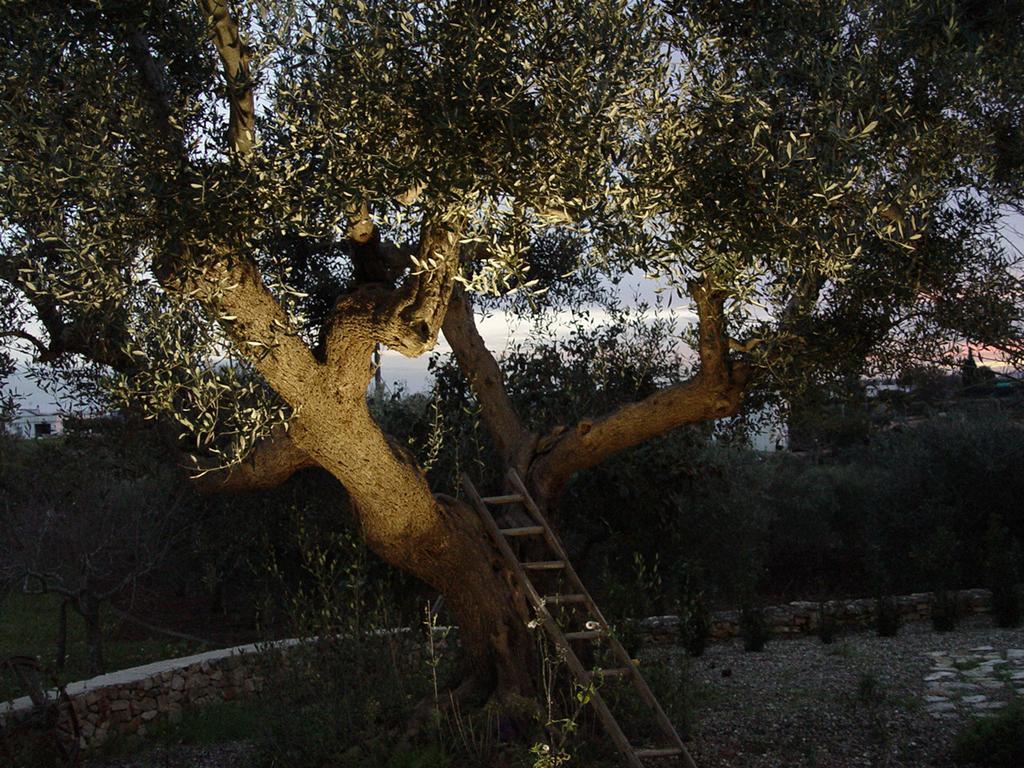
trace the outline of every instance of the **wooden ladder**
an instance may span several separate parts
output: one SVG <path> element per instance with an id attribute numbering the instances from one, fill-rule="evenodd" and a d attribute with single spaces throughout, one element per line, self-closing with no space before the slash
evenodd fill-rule
<path id="1" fill-rule="evenodd" d="M 644 759 L 679 758 L 687 768 L 697 768 L 675 729 L 627 652 L 612 633 L 608 624 L 573 568 L 564 549 L 514 469 L 508 469 L 507 480 L 514 494 L 489 497 L 480 496 L 468 475 L 462 473 L 462 483 L 467 495 L 524 591 L 547 635 L 564 657 L 569 669 L 580 684 L 588 685 L 597 678 L 628 678 L 642 699 L 652 711 L 658 726 L 669 745 L 659 748 L 636 748 L 629 742 L 598 689 L 594 688 L 590 701 L 596 709 L 603 725 L 631 768 L 644 768 Z M 606 643 L 621 667 L 587 670 L 571 646 L 573 641 L 594 641 Z M 541 536 L 556 559 L 521 562 L 507 539 L 527 536 Z M 500 529 L 488 507 L 519 503 L 524 506 L 536 525 Z M 573 590 L 567 594 L 541 595 L 530 579 L 529 572 L 559 570 Z M 584 631 L 563 632 L 548 609 L 548 605 L 572 605 L 583 611 L 590 620 L 586 622 Z"/>

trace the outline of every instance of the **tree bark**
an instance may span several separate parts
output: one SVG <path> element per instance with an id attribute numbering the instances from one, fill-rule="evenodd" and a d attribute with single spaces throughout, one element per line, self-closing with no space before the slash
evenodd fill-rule
<path id="1" fill-rule="evenodd" d="M 242 488 L 268 470 L 278 482 L 308 463 L 322 466 L 345 486 L 367 544 L 380 556 L 444 593 L 458 624 L 470 674 L 480 683 L 508 693 L 528 694 L 533 690 L 527 660 L 532 645 L 522 616 L 527 612 L 472 510 L 454 499 L 434 499 L 422 471 L 406 450 L 390 442 L 370 416 L 366 395 L 373 373 L 372 356 L 379 343 L 413 357 L 433 348 L 446 312 L 459 268 L 460 215 L 440 215 L 425 220 L 419 247 L 419 263 L 433 266 L 410 273 L 397 288 L 367 283 L 340 297 L 321 331 L 322 351 L 314 355 L 268 288 L 253 260 L 229 244 L 191 243 L 185 236 L 174 249 L 156 255 L 152 270 L 166 291 L 199 300 L 267 382 L 298 416 L 276 451 L 258 455 L 226 478 L 225 486 Z M 205 0 L 201 4 L 210 28 L 210 38 L 221 60 L 228 89 L 230 149 L 239 160 L 253 151 L 253 99 L 248 50 L 223 0 Z M 189 156 L 173 123 L 162 74 L 143 37 L 128 29 L 128 44 L 175 162 L 187 169 Z"/>
<path id="2" fill-rule="evenodd" d="M 443 326 L 444 336 L 451 346 L 460 369 L 476 395 L 481 408 L 482 417 L 494 445 L 505 465 L 514 467 L 525 473 L 536 446 L 536 437 L 525 428 L 507 393 L 503 374 L 497 362 L 488 349 L 476 326 L 471 300 L 459 285 L 453 291 Z"/>
<path id="3" fill-rule="evenodd" d="M 702 283 L 690 287 L 700 315 L 700 372 L 689 381 L 598 419 L 538 440 L 525 429 L 508 397 L 499 368 L 476 330 L 469 302 L 455 284 L 460 268 L 459 241 L 466 213 L 455 209 L 426 216 L 415 263 L 426 267 L 412 271 L 396 289 L 382 283 L 363 284 L 339 298 L 321 331 L 320 347 L 314 354 L 265 284 L 255 261 L 232 244 L 246 239 L 229 237 L 218 243 L 190 242 L 186 234 L 176 248 L 156 256 L 152 270 L 165 289 L 199 300 L 267 382 L 298 416 L 276 452 L 258 456 L 225 483 L 243 484 L 261 475 L 284 478 L 309 462 L 323 467 L 345 486 L 368 545 L 381 556 L 444 593 L 460 627 L 472 676 L 509 694 L 533 691 L 528 660 L 532 646 L 525 624 L 530 612 L 473 511 L 454 499 L 432 496 L 423 472 L 405 449 L 391 442 L 370 416 L 366 394 L 374 371 L 372 356 L 381 343 L 410 357 L 432 349 L 442 326 L 480 402 L 485 420 L 504 463 L 524 471 L 543 508 L 551 508 L 571 475 L 623 449 L 680 425 L 735 413 L 746 381 L 746 368 L 729 360 L 722 296 Z M 248 49 L 224 0 L 201 0 L 211 40 L 221 60 L 229 105 L 229 150 L 239 163 L 255 149 L 253 92 Z M 188 153 L 172 120 L 162 74 L 142 35 L 128 29 L 128 46 L 154 103 L 156 115 L 175 161 L 185 170 L 189 165 Z M 377 243 L 368 205 L 364 203 L 354 240 Z"/>

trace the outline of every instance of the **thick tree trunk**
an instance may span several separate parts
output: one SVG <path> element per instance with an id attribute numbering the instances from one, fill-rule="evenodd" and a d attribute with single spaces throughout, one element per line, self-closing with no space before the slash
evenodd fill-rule
<path id="1" fill-rule="evenodd" d="M 525 621 L 528 617 L 523 596 L 518 593 L 475 513 L 465 504 L 449 497 L 434 498 L 421 471 L 404 449 L 390 443 L 370 416 L 363 392 L 354 398 L 344 398 L 342 408 L 337 400 L 322 410 L 309 403 L 292 429 L 292 437 L 313 459 L 343 483 L 353 502 L 353 508 L 368 546 L 386 561 L 414 575 L 444 594 L 457 622 L 468 671 L 477 684 L 496 690 L 500 698 L 508 694 L 527 695 L 533 691 L 529 660 L 534 647 Z"/>

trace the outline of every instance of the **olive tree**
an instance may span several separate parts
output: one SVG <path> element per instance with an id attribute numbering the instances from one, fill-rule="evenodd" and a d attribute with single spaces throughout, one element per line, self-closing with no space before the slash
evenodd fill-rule
<path id="1" fill-rule="evenodd" d="M 199 454 L 220 459 L 199 481 L 216 490 L 268 488 L 307 466 L 320 466 L 344 485 L 370 548 L 444 593 L 461 628 L 473 684 L 502 694 L 531 692 L 524 601 L 469 506 L 430 488 L 415 458 L 380 429 L 366 402 L 380 346 L 414 357 L 431 349 L 442 331 L 474 393 L 498 456 L 522 473 L 543 508 L 553 509 L 568 478 L 629 447 L 682 425 L 733 416 L 748 390 L 880 358 L 892 344 L 940 344 L 961 338 L 1018 349 L 1020 279 L 993 238 L 1002 207 L 1020 205 L 1020 12 L 1013 3 L 869 2 L 742 4 L 556 0 L 525 2 L 355 0 L 230 3 L 220 0 L 48 0 L 2 7 L 2 273 L 36 324 L 16 328 L 45 361 L 82 357 L 104 367 L 111 389 L 152 413 L 168 413 L 182 425 Z M 575 276 L 593 269 L 612 277 L 642 267 L 691 302 L 696 314 L 693 377 L 576 424 L 529 430 L 508 396 L 500 366 L 475 326 L 474 295 L 574 295 Z M 560 231 L 566 248 L 537 247 Z"/>
<path id="2" fill-rule="evenodd" d="M 83 620 L 87 650 L 87 669 L 92 675 L 104 672 L 102 613 L 109 611 L 134 620 L 112 603 L 131 598 L 147 578 L 167 567 L 173 550 L 182 543 L 188 523 L 181 485 L 174 467 L 157 465 L 150 456 L 141 461 L 138 441 L 128 441 L 116 450 L 98 449 L 97 444 L 15 441 L 0 446 L 0 583 L 28 594 L 50 594 L 60 597 L 57 639 L 57 669 L 63 669 L 67 651 L 67 614 L 69 608 Z"/>

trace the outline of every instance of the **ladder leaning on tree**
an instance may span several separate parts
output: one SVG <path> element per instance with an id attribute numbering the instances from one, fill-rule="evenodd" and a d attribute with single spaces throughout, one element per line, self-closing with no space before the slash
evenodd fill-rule
<path id="1" fill-rule="evenodd" d="M 481 498 L 467 474 L 463 473 L 462 484 L 470 501 L 478 513 L 527 597 L 549 638 L 563 655 L 570 670 L 581 685 L 588 685 L 596 679 L 629 679 L 651 712 L 668 745 L 654 748 L 639 748 L 631 744 L 598 690 L 594 689 L 590 700 L 605 728 L 631 768 L 644 768 L 644 759 L 677 758 L 688 768 L 696 768 L 693 761 L 673 726 L 629 655 L 612 633 L 608 624 L 573 568 L 563 547 L 553 532 L 516 471 L 510 468 L 506 477 L 514 494 Z M 621 666 L 611 668 L 587 670 L 571 645 L 579 640 L 605 643 Z M 510 545 L 509 538 L 541 536 L 555 559 L 521 562 Z M 500 529 L 488 507 L 521 503 L 536 525 Z M 582 631 L 563 631 L 547 608 L 551 605 L 571 605 L 579 609 L 588 618 Z M 542 595 L 531 581 L 530 572 L 557 572 L 565 576 L 572 592 Z"/>

